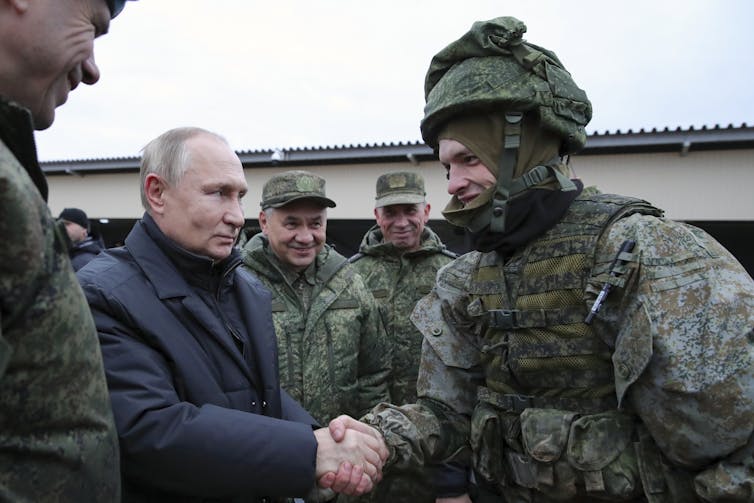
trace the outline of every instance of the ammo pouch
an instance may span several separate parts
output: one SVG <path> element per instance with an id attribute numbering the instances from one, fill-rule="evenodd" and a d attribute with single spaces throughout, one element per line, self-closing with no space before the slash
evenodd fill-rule
<path id="1" fill-rule="evenodd" d="M 498 488 L 501 493 L 507 492 L 505 488 L 517 486 L 537 491 L 558 500 L 579 499 L 600 499 L 617 501 L 634 499 L 643 495 L 643 486 L 634 445 L 635 418 L 618 410 L 583 415 L 573 412 L 543 408 L 526 408 L 520 413 L 501 410 L 488 403 L 479 402 L 472 416 L 470 436 L 475 473 L 484 483 Z"/>

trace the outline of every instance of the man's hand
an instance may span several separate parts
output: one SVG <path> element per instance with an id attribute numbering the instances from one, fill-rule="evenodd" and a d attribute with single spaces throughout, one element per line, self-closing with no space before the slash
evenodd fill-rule
<path id="1" fill-rule="evenodd" d="M 378 453 L 383 464 L 387 460 L 389 453 L 382 436 L 379 431 L 365 423 L 358 421 L 347 415 L 342 415 L 330 421 L 329 426 L 329 430 L 332 437 L 335 441 L 340 442 L 344 437 L 348 430 L 354 430 L 373 437 L 379 443 Z"/>
<path id="2" fill-rule="evenodd" d="M 314 432 L 318 442 L 316 474 L 319 487 L 351 495 L 360 495 L 371 490 L 373 486 L 382 478 L 382 467 L 388 455 L 388 451 L 380 434 L 375 429 L 348 416 L 342 415 L 330 422 L 329 429 L 321 429 Z"/>

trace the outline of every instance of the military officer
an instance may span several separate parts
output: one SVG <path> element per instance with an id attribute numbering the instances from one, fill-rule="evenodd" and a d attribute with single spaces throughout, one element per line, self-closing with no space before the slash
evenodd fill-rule
<path id="1" fill-rule="evenodd" d="M 264 184 L 259 219 L 262 232 L 253 237 L 243 246 L 243 263 L 272 293 L 273 320 L 278 343 L 282 386 L 319 421 L 326 422 L 340 414 L 358 417 L 380 402 L 389 400 L 390 348 L 385 335 L 377 304 L 360 277 L 344 257 L 326 243 L 327 207 L 335 207 L 335 202 L 326 196 L 324 179 L 310 172 L 294 170 L 274 176 Z"/>

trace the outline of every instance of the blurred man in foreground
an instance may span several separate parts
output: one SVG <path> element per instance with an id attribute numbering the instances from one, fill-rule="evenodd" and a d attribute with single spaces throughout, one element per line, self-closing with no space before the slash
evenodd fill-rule
<path id="1" fill-rule="evenodd" d="M 9 0 L 0 2 L 0 234 L 2 241 L 0 248 L 0 499 L 11 501 L 120 501 L 120 488 L 118 447 L 94 324 L 68 257 L 67 239 L 49 211 L 47 182 L 37 160 L 33 129 L 44 130 L 53 124 L 56 108 L 66 102 L 69 93 L 81 84 L 93 85 L 101 77 L 94 59 L 94 38 L 107 33 L 111 20 L 123 8 L 125 0 Z"/>

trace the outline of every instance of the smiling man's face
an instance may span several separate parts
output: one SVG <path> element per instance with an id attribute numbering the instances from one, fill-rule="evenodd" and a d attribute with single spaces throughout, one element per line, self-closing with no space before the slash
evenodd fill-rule
<path id="1" fill-rule="evenodd" d="M 105 0 L 40 0 L 31 2 L 17 2 L 5 14 L 12 12 L 14 17 L 10 35 L 16 42 L 16 60 L 5 63 L 7 68 L 12 68 L 13 75 L 0 83 L 0 93 L 31 110 L 35 129 L 40 130 L 48 128 L 54 121 L 56 108 L 67 101 L 69 93 L 81 83 L 92 85 L 99 80 L 100 74 L 94 59 L 94 39 L 108 31 L 110 20 L 110 12 Z"/>

